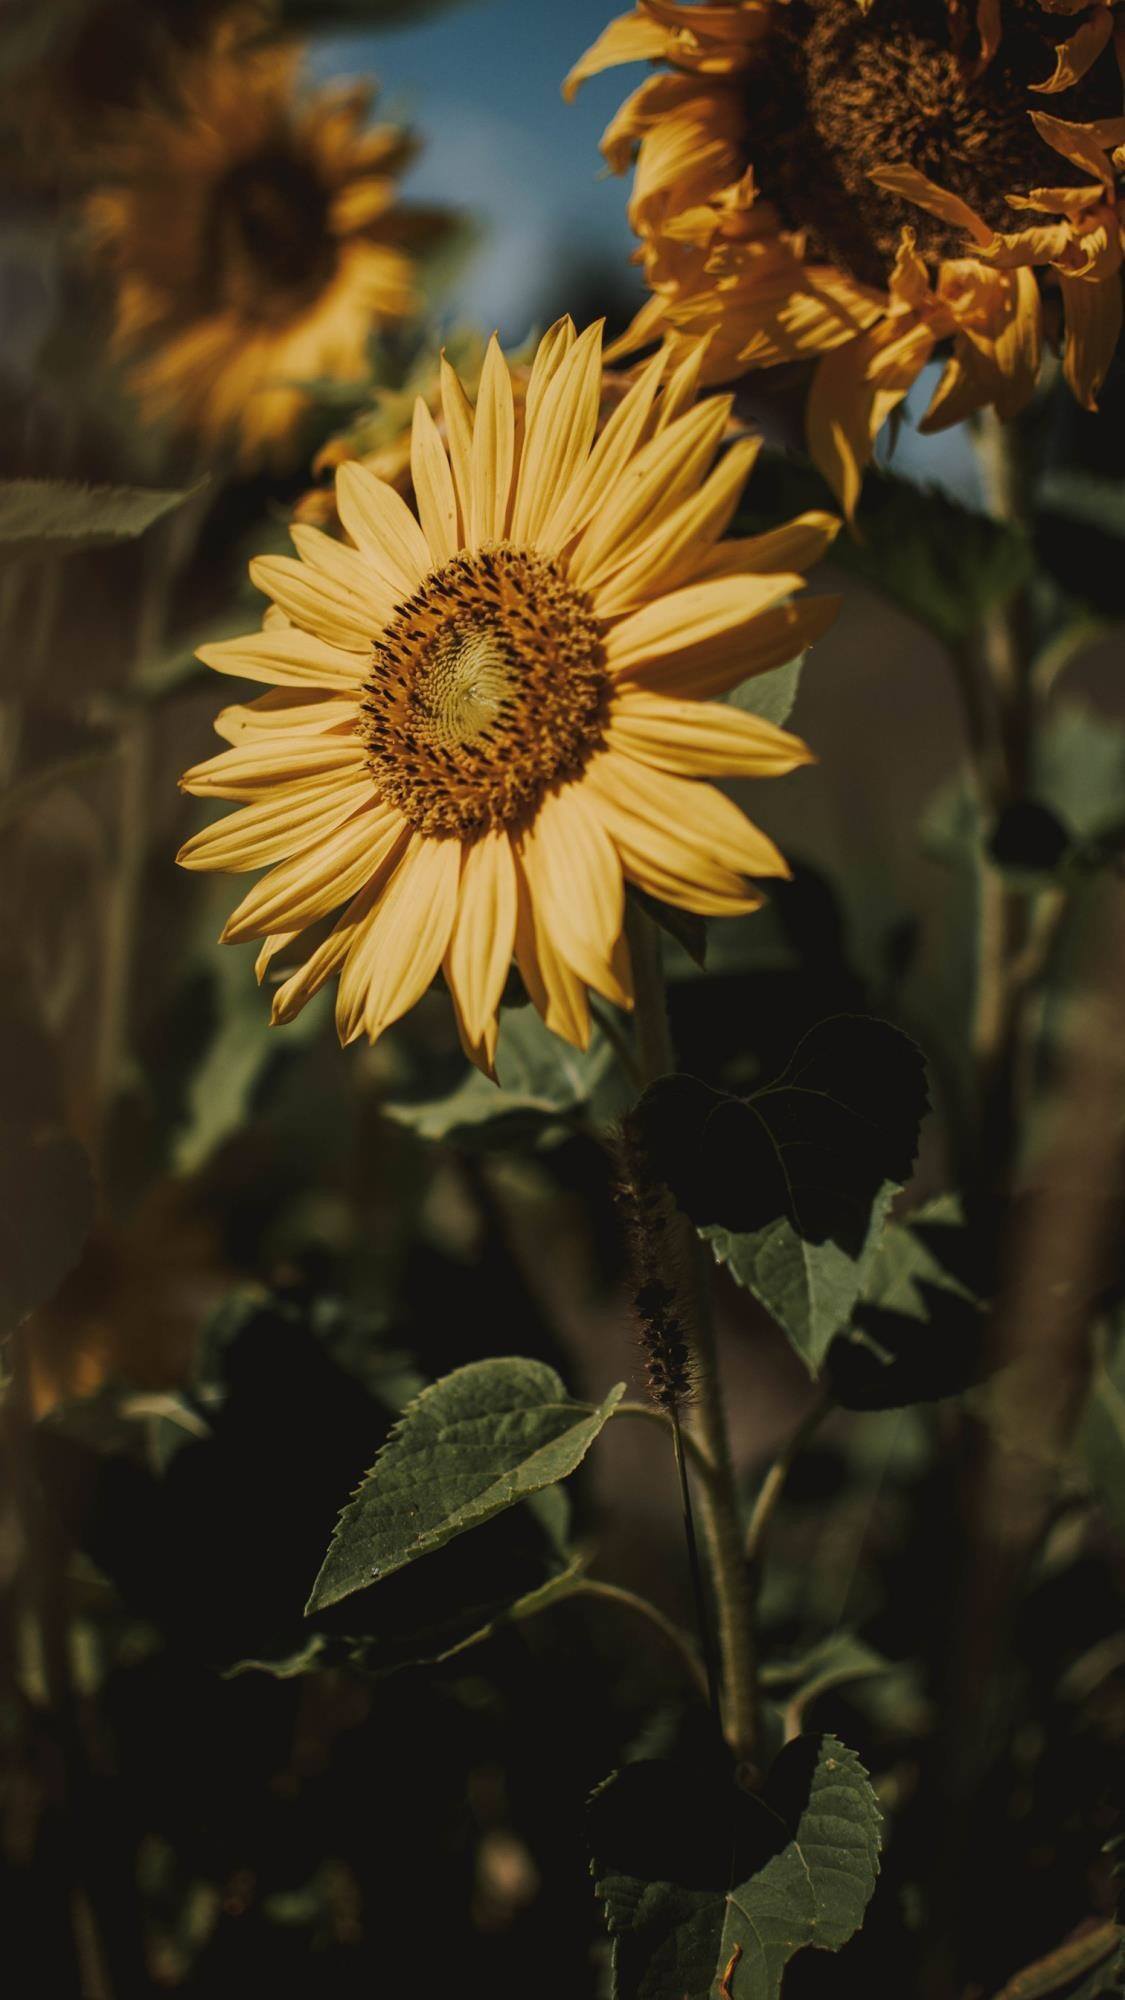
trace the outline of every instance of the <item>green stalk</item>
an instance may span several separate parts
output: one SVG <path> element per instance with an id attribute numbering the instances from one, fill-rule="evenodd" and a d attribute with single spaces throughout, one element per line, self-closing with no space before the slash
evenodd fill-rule
<path id="1" fill-rule="evenodd" d="M 705 1253 L 689 1221 L 676 1216 L 677 1250 L 690 1282 L 685 1287 L 695 1395 L 691 1415 L 693 1433 L 712 1467 L 712 1475 L 699 1489 L 704 1536 L 716 1609 L 721 1668 L 723 1725 L 729 1745 L 740 1760 L 752 1767 L 758 1739 L 758 1692 L 749 1579 L 743 1551 L 740 1509 L 719 1374 Z M 675 1069 L 675 1058 L 669 1031 L 658 929 L 642 910 L 632 903 L 627 914 L 627 931 L 634 976 L 636 1041 L 639 1064 L 646 1082 Z"/>

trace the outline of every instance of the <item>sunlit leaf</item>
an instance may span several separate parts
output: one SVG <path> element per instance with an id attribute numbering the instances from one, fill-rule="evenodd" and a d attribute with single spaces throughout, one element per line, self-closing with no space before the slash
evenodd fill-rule
<path id="1" fill-rule="evenodd" d="M 309 1601 L 309 1611 L 319 1611 L 401 1569 L 575 1471 L 625 1390 L 620 1383 L 595 1410 L 571 1399 L 556 1372 L 542 1363 L 518 1358 L 500 1358 L 469 1364 L 426 1389 L 408 1408 L 340 1519 Z"/>

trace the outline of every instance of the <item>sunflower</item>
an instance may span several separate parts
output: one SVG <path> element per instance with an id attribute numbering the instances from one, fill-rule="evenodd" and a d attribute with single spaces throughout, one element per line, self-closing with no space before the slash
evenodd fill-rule
<path id="1" fill-rule="evenodd" d="M 731 398 L 695 399 L 697 364 L 651 360 L 597 435 L 602 376 L 601 326 L 580 335 L 563 319 L 539 343 L 517 432 L 511 374 L 495 339 L 489 343 L 474 409 L 451 366 L 442 371 L 446 446 L 423 399 L 416 403 L 411 464 L 417 513 L 387 484 L 353 461 L 338 469 L 337 504 L 351 546 L 296 525 L 297 558 L 257 558 L 250 576 L 274 602 L 263 631 L 200 650 L 217 670 L 271 684 L 264 698 L 223 711 L 216 727 L 231 747 L 184 775 L 187 791 L 241 802 L 240 809 L 189 839 L 178 859 L 191 869 L 269 869 L 230 917 L 226 940 L 263 939 L 258 972 L 305 930 L 345 906 L 332 928 L 275 991 L 273 1021 L 287 1022 L 338 972 L 337 1027 L 344 1044 L 399 1020 L 443 969 L 467 1055 L 491 1071 L 501 997 L 514 956 L 528 994 L 552 1031 L 582 1047 L 590 1034 L 589 989 L 626 1008 L 632 996 L 623 925 L 626 881 L 675 906 L 713 915 L 753 910 L 762 898 L 747 879 L 788 873 L 777 847 L 703 777 L 785 773 L 810 755 L 799 739 L 740 709 L 705 699 L 789 658 L 827 627 L 835 601 L 790 602 L 837 523 L 816 513 L 752 539 L 721 541 L 756 453 L 745 437 L 715 461 Z"/>
<path id="2" fill-rule="evenodd" d="M 176 105 L 134 112 L 105 158 L 103 181 L 87 207 L 93 242 L 116 276 L 115 344 L 132 362 L 131 382 L 147 418 L 168 419 L 212 450 L 229 439 L 243 465 L 283 457 L 309 401 L 302 385 L 318 378 L 353 379 L 362 375 L 371 332 L 407 316 L 416 308 L 412 250 L 442 231 L 442 218 L 396 204 L 396 177 L 415 149 L 409 135 L 392 126 L 367 126 L 372 94 L 367 86 L 300 96 L 296 50 L 218 48 L 183 69 Z"/>
<path id="3" fill-rule="evenodd" d="M 616 172 L 637 161 L 630 211 L 651 295 L 617 351 L 630 354 L 655 339 L 708 337 L 705 380 L 729 380 L 749 369 L 802 359 L 816 363 L 809 418 L 809 447 L 846 507 L 852 505 L 879 427 L 939 349 L 947 364 L 921 428 L 939 429 L 988 404 L 1010 417 L 1032 394 L 1040 361 L 1046 293 L 1060 292 L 1066 319 L 1064 372 L 1080 402 L 1092 409 L 1120 330 L 1122 85 L 1114 50 L 1115 9 L 1101 0 L 1015 0 L 1001 12 L 998 0 L 880 0 L 868 9 L 851 0 L 639 0 L 632 13 L 612 23 L 566 79 L 569 96 L 588 75 L 642 57 L 663 65 L 626 103 L 603 137 L 603 152 Z"/>

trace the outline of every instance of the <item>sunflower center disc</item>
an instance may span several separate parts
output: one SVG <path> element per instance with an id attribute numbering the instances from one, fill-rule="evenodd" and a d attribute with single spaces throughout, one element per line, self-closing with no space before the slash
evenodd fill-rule
<path id="1" fill-rule="evenodd" d="M 224 302 L 262 321 L 288 314 L 301 299 L 318 295 L 331 271 L 332 257 L 327 196 L 310 163 L 282 149 L 243 161 L 226 174 L 214 192 L 208 275 Z"/>
<path id="2" fill-rule="evenodd" d="M 601 738 L 607 680 L 597 623 L 585 597 L 566 582 L 552 563 L 530 551 L 501 544 L 455 557 L 425 581 L 376 641 L 361 709 L 361 732 L 379 791 L 417 830 L 428 835 L 473 838 L 492 828 L 512 826 L 529 816 L 552 783 L 577 775 Z"/>
<path id="3" fill-rule="evenodd" d="M 1048 13 L 1029 0 L 1005 6 L 1001 47 L 981 71 L 974 7 L 951 8 L 948 0 L 877 0 L 867 15 L 851 0 L 791 0 L 748 81 L 748 146 L 765 193 L 776 201 L 788 223 L 809 230 L 813 246 L 867 284 L 882 285 L 905 224 L 915 229 L 920 249 L 929 257 L 965 254 L 964 233 L 876 187 L 868 177 L 873 167 L 906 163 L 966 201 L 996 228 L 1013 229 L 1026 220 L 1007 205 L 1008 193 L 1077 181 L 1079 172 L 1038 137 L 1028 112 L 1039 107 L 1078 121 L 1113 114 L 1120 106 L 1120 84 L 1111 50 L 1059 101 L 1029 90 L 1053 71 L 1056 47 L 1073 29 L 1072 16 Z"/>

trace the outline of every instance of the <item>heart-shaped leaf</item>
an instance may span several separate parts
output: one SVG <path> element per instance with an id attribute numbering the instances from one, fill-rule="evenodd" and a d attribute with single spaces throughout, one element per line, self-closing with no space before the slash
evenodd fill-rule
<path id="1" fill-rule="evenodd" d="M 914 1042 L 889 1023 L 859 1015 L 840 1015 L 820 1023 L 804 1037 L 783 1074 L 743 1099 L 684 1075 L 660 1079 L 644 1094 L 637 1113 L 653 1176 L 667 1183 L 680 1206 L 707 1235 L 718 1260 L 767 1307 L 815 1375 L 834 1335 L 845 1325 L 871 1270 L 892 1198 L 911 1173 L 921 1120 L 928 1105 L 924 1061 Z"/>
<path id="2" fill-rule="evenodd" d="M 778 1756 L 761 1797 L 741 1793 L 724 1773 L 658 1760 L 626 1766 L 595 1794 L 590 1809 L 595 1878 L 613 1940 L 613 2000 L 711 2000 L 720 1990 L 727 2000 L 776 2000 L 787 1963 L 805 1945 L 837 1951 L 860 1927 L 877 1878 L 881 1815 L 860 1760 L 835 1738 L 827 1736 L 796 1737 Z"/>

